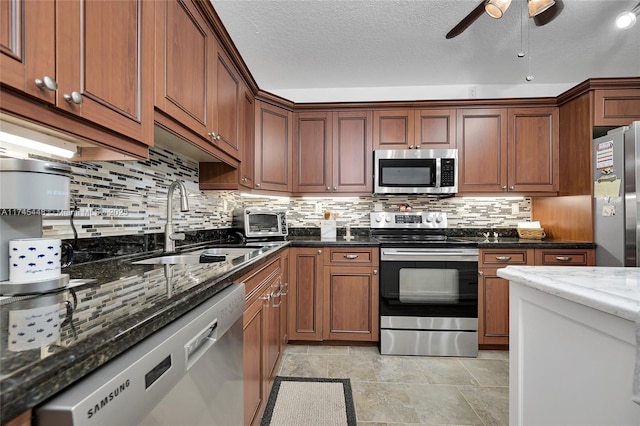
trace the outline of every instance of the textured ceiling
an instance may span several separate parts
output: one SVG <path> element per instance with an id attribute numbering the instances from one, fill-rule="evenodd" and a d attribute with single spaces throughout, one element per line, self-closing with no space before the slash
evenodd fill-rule
<path id="1" fill-rule="evenodd" d="M 210 0 L 260 88 L 296 102 L 484 97 L 554 96 L 588 78 L 640 76 L 640 24 L 626 31 L 617 30 L 613 22 L 621 11 L 633 9 L 638 0 L 561 0 L 562 10 L 549 24 L 539 27 L 527 16 L 525 0 L 514 0 L 502 19 L 493 19 L 484 14 L 462 34 L 448 41 L 444 35 L 479 4 L 477 0 Z M 524 79 L 529 73 L 535 77 L 530 83 Z M 528 54 L 523 58 L 516 56 L 521 50 Z"/>

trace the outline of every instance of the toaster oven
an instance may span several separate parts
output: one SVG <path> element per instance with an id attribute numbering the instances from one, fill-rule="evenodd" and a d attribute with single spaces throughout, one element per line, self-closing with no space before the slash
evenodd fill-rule
<path id="1" fill-rule="evenodd" d="M 245 238 L 260 239 L 278 237 L 285 238 L 288 234 L 288 229 L 286 217 L 286 210 L 251 208 L 242 208 L 233 210 L 232 216 L 232 228 L 242 233 Z"/>

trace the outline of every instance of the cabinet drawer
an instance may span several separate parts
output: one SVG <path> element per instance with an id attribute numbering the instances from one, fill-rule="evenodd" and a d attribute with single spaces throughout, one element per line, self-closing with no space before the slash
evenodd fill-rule
<path id="1" fill-rule="evenodd" d="M 256 291 L 262 284 L 266 282 L 275 274 L 279 273 L 280 269 L 280 257 L 277 257 L 269 261 L 267 265 L 257 270 L 254 270 L 243 276 L 239 282 L 245 282 L 245 289 L 247 305 L 251 303 Z"/>
<path id="2" fill-rule="evenodd" d="M 371 248 L 366 248 L 362 249 L 360 248 L 325 248 L 325 265 L 346 265 L 344 264 L 363 266 L 370 266 L 374 260 L 374 255 Z"/>
<path id="3" fill-rule="evenodd" d="M 504 250 L 492 249 L 490 250 L 481 250 L 480 255 L 481 262 L 480 267 L 482 268 L 490 265 L 491 268 L 502 267 L 498 265 L 526 265 L 533 264 L 533 256 L 532 250 L 526 249 L 506 249 Z"/>
<path id="4" fill-rule="evenodd" d="M 560 265 L 575 266 L 589 266 L 593 265 L 593 250 L 576 250 L 554 249 L 536 249 L 535 259 L 535 265 L 549 265 L 556 266 Z"/>

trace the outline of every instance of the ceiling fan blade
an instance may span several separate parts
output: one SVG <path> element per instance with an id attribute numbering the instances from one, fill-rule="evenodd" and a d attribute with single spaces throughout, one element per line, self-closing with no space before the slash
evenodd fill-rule
<path id="1" fill-rule="evenodd" d="M 544 26 L 552 21 L 560 14 L 564 7 L 562 0 L 556 0 L 555 4 L 554 4 L 548 9 L 538 15 L 533 17 L 534 22 L 536 26 Z"/>
<path id="2" fill-rule="evenodd" d="M 485 0 L 482 0 L 476 8 L 475 8 L 465 17 L 450 31 L 446 35 L 446 39 L 450 39 L 456 37 L 464 31 L 484 13 L 485 9 L 484 7 L 486 2 Z"/>

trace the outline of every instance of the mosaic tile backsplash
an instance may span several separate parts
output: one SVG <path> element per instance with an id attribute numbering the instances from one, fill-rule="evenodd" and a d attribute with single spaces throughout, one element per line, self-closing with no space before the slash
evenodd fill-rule
<path id="1" fill-rule="evenodd" d="M 386 211 L 398 210 L 401 204 L 408 204 L 415 210 L 446 211 L 450 228 L 516 228 L 517 222 L 531 220 L 531 200 L 527 198 L 472 198 L 458 197 L 440 200 L 420 197 L 403 197 L 383 198 L 369 197 L 347 198 L 258 198 L 245 196 L 236 191 L 200 191 L 198 185 L 198 163 L 160 148 L 152 148 L 148 160 L 127 162 L 69 163 L 72 169 L 71 193 L 73 198 L 69 211 L 45 215 L 43 222 L 43 237 L 74 238 L 70 220 L 71 214 L 79 238 L 163 233 L 166 219 L 166 202 L 168 186 L 176 179 L 183 180 L 189 194 L 190 212 L 179 212 L 178 196 L 174 194 L 173 214 L 176 231 L 192 231 L 230 228 L 231 224 L 231 210 L 235 208 L 264 206 L 288 209 L 288 220 L 291 228 L 318 227 L 325 209 L 330 209 L 341 227 L 348 223 L 354 228 L 369 228 L 369 212 L 380 208 Z"/>

